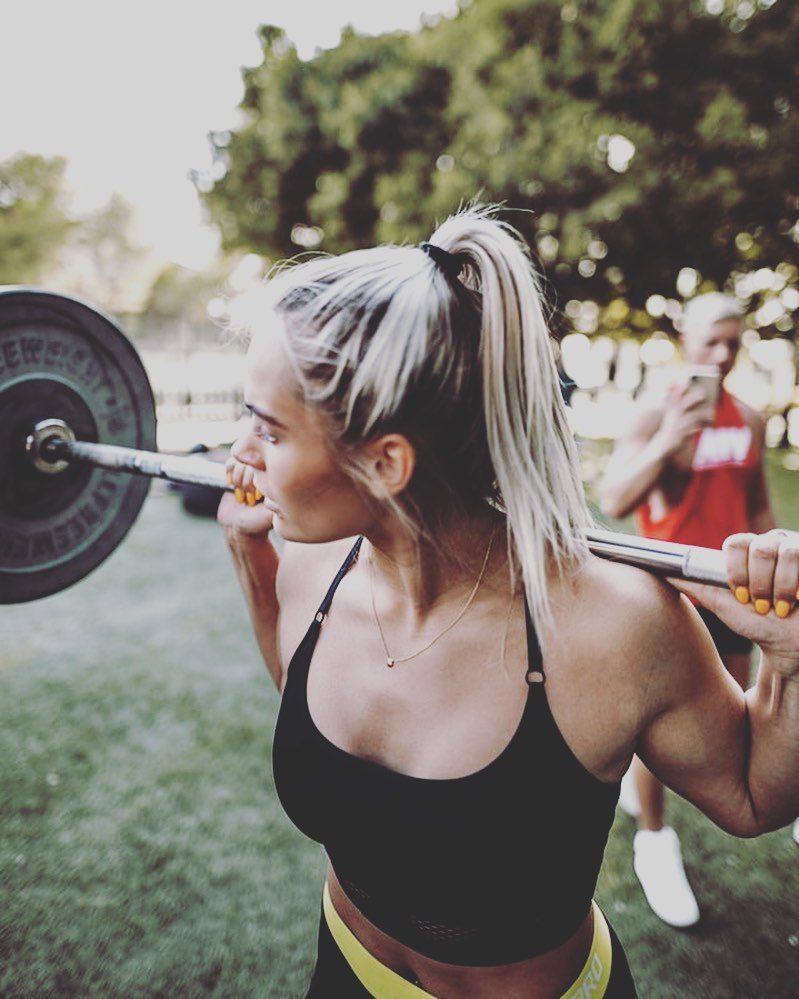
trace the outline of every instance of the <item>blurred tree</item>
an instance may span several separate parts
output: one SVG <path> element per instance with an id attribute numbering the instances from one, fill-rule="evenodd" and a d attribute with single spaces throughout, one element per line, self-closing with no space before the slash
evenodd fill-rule
<path id="1" fill-rule="evenodd" d="M 799 176 L 794 161 L 799 142 L 799 77 L 794 66 L 799 39 L 799 4 L 776 0 L 472 0 L 456 17 L 433 22 L 415 35 L 399 33 L 372 38 L 345 31 L 339 46 L 303 63 L 279 28 L 262 28 L 263 64 L 245 72 L 244 125 L 234 133 L 212 138 L 218 161 L 216 179 L 205 184 L 205 200 L 228 248 L 249 249 L 274 258 L 317 247 L 335 252 L 381 240 L 414 241 L 428 236 L 432 221 L 475 197 L 508 205 L 510 219 L 529 241 L 560 301 L 593 299 L 621 330 L 646 330 L 654 321 L 643 307 L 651 295 L 678 298 L 680 274 L 691 273 L 695 288 L 733 284 L 756 305 L 796 282 L 799 265 Z M 786 333 L 791 323 L 788 307 L 765 316 Z M 755 285 L 740 278 L 760 273 Z"/>
<path id="2" fill-rule="evenodd" d="M 120 194 L 112 194 L 107 203 L 84 216 L 74 230 L 72 237 L 64 248 L 65 270 L 61 281 L 67 290 L 88 299 L 98 306 L 113 312 L 124 313 L 136 307 L 141 298 L 143 285 L 148 278 L 140 271 L 148 258 L 148 251 L 137 242 L 135 235 L 134 212 L 132 206 Z"/>
<path id="3" fill-rule="evenodd" d="M 61 157 L 47 158 L 38 155 L 20 153 L 0 164 L 0 284 L 37 284 L 60 248 L 68 239 L 75 224 L 68 219 L 66 211 L 67 195 L 64 182 L 66 161 Z"/>
<path id="4" fill-rule="evenodd" d="M 172 342 L 184 335 L 181 331 L 190 330 L 192 341 L 218 344 L 221 336 L 219 325 L 210 319 L 207 309 L 209 301 L 218 294 L 222 279 L 220 274 L 202 273 L 172 263 L 160 271 L 151 284 L 148 295 L 136 320 L 130 325 L 137 341 L 152 345 Z"/>
<path id="5" fill-rule="evenodd" d="M 348 30 L 339 46 L 304 64 L 279 28 L 265 27 L 259 30 L 265 58 L 260 67 L 244 70 L 245 93 L 241 106 L 249 122 L 237 132 L 210 136 L 223 177 L 211 185 L 197 177 L 212 219 L 221 229 L 225 249 L 249 249 L 268 256 L 282 256 L 323 245 L 341 251 L 373 240 L 381 215 L 386 177 L 393 176 L 410 192 L 414 206 L 432 187 L 431 165 L 449 140 L 443 133 L 451 74 L 442 64 L 420 59 L 411 37 L 400 33 L 365 39 Z"/>

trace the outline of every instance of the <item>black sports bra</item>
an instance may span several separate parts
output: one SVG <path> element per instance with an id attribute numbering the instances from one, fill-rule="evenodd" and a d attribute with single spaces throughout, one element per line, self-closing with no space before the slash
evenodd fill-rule
<path id="1" fill-rule="evenodd" d="M 526 959 L 553 949 L 574 933 L 589 910 L 619 792 L 619 783 L 604 784 L 588 773 L 568 748 L 550 713 L 544 683 L 531 683 L 520 725 L 502 753 L 480 771 L 455 779 L 426 779 L 405 775 L 348 753 L 331 743 L 316 727 L 307 708 L 307 677 L 316 642 L 339 582 L 358 557 L 360 538 L 342 565 L 290 664 L 273 743 L 273 772 L 278 795 L 289 817 L 307 836 L 323 844 L 342 887 L 364 916 L 386 933 L 425 956 L 454 965 L 497 965 Z M 529 670 L 543 672 L 540 650 L 527 613 Z"/>

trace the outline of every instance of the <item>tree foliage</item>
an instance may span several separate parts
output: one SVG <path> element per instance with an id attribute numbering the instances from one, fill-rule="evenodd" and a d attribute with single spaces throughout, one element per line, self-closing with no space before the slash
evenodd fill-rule
<path id="1" fill-rule="evenodd" d="M 66 161 L 63 157 L 46 158 L 38 154 L 20 153 L 0 164 L 0 284 L 44 285 L 52 290 L 85 298 L 101 308 L 118 313 L 127 311 L 131 301 L 141 294 L 140 286 L 148 277 L 143 271 L 147 252 L 133 238 L 134 214 L 131 205 L 118 195 L 112 195 L 107 204 L 77 218 L 71 211 L 71 194 L 65 182 Z"/>
<path id="2" fill-rule="evenodd" d="M 205 201 L 228 249 L 250 250 L 274 258 L 317 247 L 334 252 L 382 241 L 408 242 L 426 238 L 434 221 L 474 198 L 506 204 L 509 219 L 527 238 L 559 299 L 594 300 L 621 324 L 645 327 L 650 320 L 641 308 L 652 294 L 675 297 L 681 270 L 691 267 L 702 287 L 722 287 L 746 274 L 774 271 L 772 286 L 739 284 L 739 289 L 764 295 L 796 282 L 799 263 L 799 177 L 794 160 L 799 143 L 799 5 L 779 0 L 472 0 L 454 18 L 438 20 L 417 33 L 362 37 L 348 30 L 338 46 L 304 63 L 279 28 L 262 27 L 263 63 L 245 72 L 244 123 L 237 131 L 211 137 L 220 166 L 218 180 L 205 186 Z M 784 332 L 791 326 L 787 313 L 777 317 Z"/>
<path id="3" fill-rule="evenodd" d="M 67 196 L 64 181 L 66 162 L 62 157 L 48 158 L 33 154 L 21 153 L 0 164 L 0 284 L 36 284 L 58 250 L 69 238 L 73 225 L 66 213 Z"/>

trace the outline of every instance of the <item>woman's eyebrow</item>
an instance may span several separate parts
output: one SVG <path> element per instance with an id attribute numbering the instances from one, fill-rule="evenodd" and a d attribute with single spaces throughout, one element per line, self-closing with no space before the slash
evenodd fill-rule
<path id="1" fill-rule="evenodd" d="M 272 415 L 245 401 L 244 404 L 244 408 L 257 417 L 281 429 L 287 429 L 286 425 Z"/>

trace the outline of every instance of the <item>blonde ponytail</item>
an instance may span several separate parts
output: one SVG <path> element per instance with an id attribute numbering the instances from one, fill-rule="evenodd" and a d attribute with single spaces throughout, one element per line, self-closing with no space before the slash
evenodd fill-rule
<path id="1" fill-rule="evenodd" d="M 361 465 L 364 443 L 389 431 L 403 432 L 416 448 L 414 477 L 400 496 L 387 501 L 415 543 L 435 547 L 446 559 L 460 559 L 449 529 L 458 514 L 479 515 L 490 503 L 503 507 L 507 516 L 509 553 L 515 573 L 521 572 L 534 622 L 539 629 L 549 621 L 547 573 L 580 560 L 586 550 L 579 533 L 592 522 L 583 494 L 578 460 L 561 395 L 536 275 L 521 238 L 489 208 L 468 208 L 452 216 L 421 246 L 384 246 L 282 266 L 268 281 L 265 322 L 274 311 L 284 319 L 277 330 L 305 401 L 319 410 L 329 430 L 329 441 L 344 469 L 367 489 L 367 469 Z"/>
<path id="2" fill-rule="evenodd" d="M 547 572 L 552 563 L 559 570 L 584 558 L 586 549 L 580 533 L 593 523 L 584 493 L 575 443 L 568 422 L 542 305 L 543 297 L 532 263 L 520 236 L 509 226 L 493 217 L 495 208 L 471 208 L 447 219 L 429 239 L 452 254 L 464 255 L 468 261 L 463 280 L 477 291 L 482 298 L 481 347 L 484 404 L 487 438 L 501 502 L 507 514 L 510 553 L 522 576 L 533 620 L 539 630 L 550 621 Z"/>

